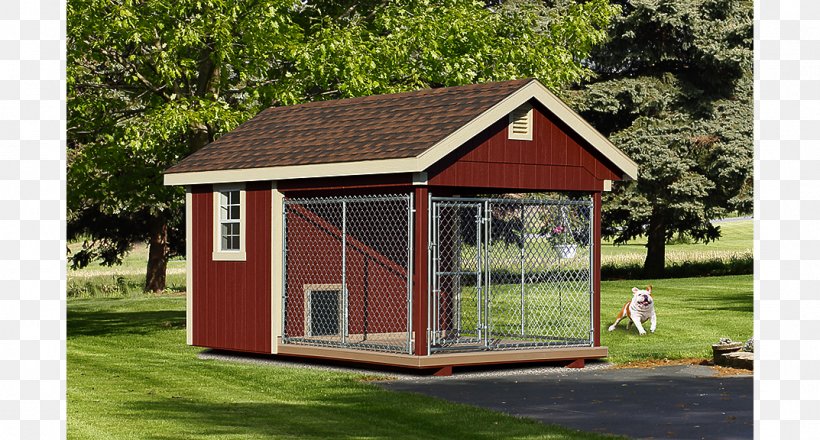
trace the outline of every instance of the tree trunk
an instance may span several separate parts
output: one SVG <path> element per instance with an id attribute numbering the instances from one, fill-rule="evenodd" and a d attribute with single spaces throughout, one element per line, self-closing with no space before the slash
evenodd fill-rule
<path id="1" fill-rule="evenodd" d="M 211 141 L 209 129 L 205 124 L 195 123 L 189 126 L 190 133 L 188 137 L 188 142 L 189 154 L 197 151 L 206 145 Z"/>
<path id="2" fill-rule="evenodd" d="M 168 225 L 164 218 L 153 218 L 150 225 L 149 248 L 145 288 L 145 291 L 157 293 L 166 289 L 166 271 L 169 253 L 168 234 Z"/>
<path id="3" fill-rule="evenodd" d="M 664 274 L 665 264 L 666 225 L 664 218 L 657 210 L 653 210 L 649 226 L 647 248 L 647 255 L 644 264 L 644 274 L 649 278 L 659 277 Z"/>

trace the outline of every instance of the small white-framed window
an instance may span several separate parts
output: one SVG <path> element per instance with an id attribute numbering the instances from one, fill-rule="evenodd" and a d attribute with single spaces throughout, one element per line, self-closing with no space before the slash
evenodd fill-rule
<path id="1" fill-rule="evenodd" d="M 246 205 L 244 185 L 214 186 L 214 237 L 213 260 L 227 260 L 242 261 L 246 259 L 245 245 L 246 239 L 245 226 L 246 222 L 245 209 Z"/>
<path id="2" fill-rule="evenodd" d="M 533 140 L 533 109 L 531 105 L 527 103 L 525 103 L 510 113 L 509 117 L 508 136 L 509 139 L 520 140 Z"/>

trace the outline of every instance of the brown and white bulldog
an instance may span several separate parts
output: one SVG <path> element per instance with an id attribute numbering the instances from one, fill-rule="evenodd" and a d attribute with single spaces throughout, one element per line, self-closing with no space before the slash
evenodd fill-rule
<path id="1" fill-rule="evenodd" d="M 615 321 L 607 330 L 613 331 L 621 320 L 628 317 L 627 330 L 634 321 L 640 335 L 647 334 L 641 323 L 651 319 L 650 332 L 654 332 L 656 328 L 657 320 L 654 306 L 654 302 L 651 291 L 651 286 L 647 286 L 647 290 L 641 290 L 636 287 L 632 288 L 633 296 L 632 300 L 626 303 L 619 312 Z"/>

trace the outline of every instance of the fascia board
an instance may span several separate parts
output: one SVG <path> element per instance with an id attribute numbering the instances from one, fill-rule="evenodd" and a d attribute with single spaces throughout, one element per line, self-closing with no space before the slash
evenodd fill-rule
<path id="1" fill-rule="evenodd" d="M 534 85 L 538 90 L 533 96 L 537 100 L 601 153 L 623 172 L 625 180 L 635 180 L 638 176 L 638 165 L 580 116 L 539 82 L 535 81 L 529 85 Z"/>
<path id="2" fill-rule="evenodd" d="M 418 172 L 423 170 L 418 168 L 418 161 L 416 157 L 407 158 L 350 162 L 318 164 L 277 167 L 206 171 L 182 173 L 170 173 L 164 175 L 164 185 L 188 185 L 277 180 L 365 175 Z"/>
<path id="3" fill-rule="evenodd" d="M 638 165 L 616 147 L 604 136 L 594 128 L 538 81 L 533 80 L 485 112 L 418 156 L 423 169 L 426 169 L 500 119 L 506 116 L 514 110 L 531 99 L 535 99 L 555 115 L 621 170 L 626 178 L 633 180 L 638 178 Z"/>

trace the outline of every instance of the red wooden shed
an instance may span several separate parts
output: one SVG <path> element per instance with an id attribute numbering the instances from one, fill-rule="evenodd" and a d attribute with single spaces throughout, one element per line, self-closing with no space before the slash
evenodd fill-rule
<path id="1" fill-rule="evenodd" d="M 600 345 L 600 226 L 601 194 L 616 180 L 637 178 L 637 165 L 533 78 L 270 108 L 165 171 L 165 184 L 187 186 L 187 344 L 224 350 L 343 360 L 434 370 L 446 375 L 456 365 L 559 360 L 583 366 L 583 359 L 606 357 L 608 350 Z"/>

